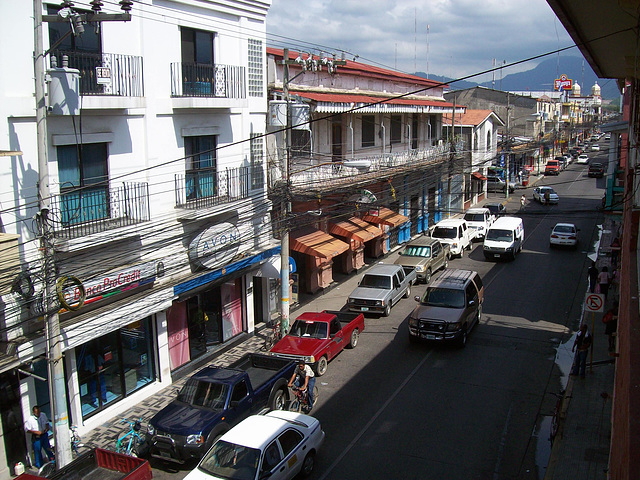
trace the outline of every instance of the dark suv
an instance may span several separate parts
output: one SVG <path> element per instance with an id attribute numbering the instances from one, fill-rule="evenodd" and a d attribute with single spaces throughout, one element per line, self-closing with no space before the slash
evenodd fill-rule
<path id="1" fill-rule="evenodd" d="M 601 163 L 592 162 L 589 166 L 588 171 L 588 177 L 592 177 L 601 178 L 604 176 L 604 165 Z"/>
<path id="2" fill-rule="evenodd" d="M 414 297 L 420 304 L 414 309 L 409 318 L 408 324 L 410 341 L 417 341 L 424 340 L 442 342 L 453 342 L 462 347 L 466 346 L 467 337 L 472 328 L 481 320 L 484 291 L 482 279 L 476 271 L 453 269 L 444 271 L 426 290 L 422 297 Z"/>

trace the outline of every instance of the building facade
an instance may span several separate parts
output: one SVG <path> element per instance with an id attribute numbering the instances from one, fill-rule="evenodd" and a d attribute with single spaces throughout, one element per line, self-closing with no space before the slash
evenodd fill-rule
<path id="1" fill-rule="evenodd" d="M 271 264 L 278 260 L 280 245 L 271 239 L 270 205 L 265 186 L 264 138 L 267 112 L 265 37 L 265 18 L 272 1 L 237 0 L 157 3 L 143 0 L 132 4 L 130 21 L 92 21 L 92 15 L 121 13 L 115 5 L 92 11 L 90 2 L 75 2 L 71 10 L 56 2 L 43 5 L 43 47 L 46 52 L 46 138 L 37 138 L 34 95 L 34 11 L 30 1 L 2 7 L 1 58 L 12 58 L 12 75 L 0 78 L 0 116 L 5 120 L 0 134 L 1 168 L 2 239 L 10 281 L 1 292 L 2 306 L 2 438 L 0 470 L 23 460 L 27 446 L 21 422 L 36 403 L 51 417 L 47 373 L 44 299 L 45 270 L 55 263 L 60 324 L 69 420 L 83 431 L 96 426 L 195 369 L 213 355 L 251 332 L 275 310 L 276 281 Z M 51 251 L 42 257 L 37 230 L 32 218 L 41 214 L 37 182 L 48 182 L 51 193 L 47 224 Z M 38 140 L 42 140 L 47 159 L 47 171 L 38 168 Z M 78 15 L 87 20 L 82 33 L 73 20 Z"/>

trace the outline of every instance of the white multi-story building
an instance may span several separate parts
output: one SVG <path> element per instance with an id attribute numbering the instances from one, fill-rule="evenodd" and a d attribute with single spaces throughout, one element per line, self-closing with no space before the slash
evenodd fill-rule
<path id="1" fill-rule="evenodd" d="M 39 212 L 38 181 L 48 181 L 51 192 L 49 226 L 57 277 L 81 283 L 87 295 L 83 306 L 76 311 L 61 309 L 59 315 L 70 421 L 84 430 L 98 425 L 196 368 L 215 353 L 250 332 L 275 309 L 276 280 L 268 278 L 269 265 L 279 256 L 279 245 L 272 242 L 263 160 L 267 105 L 265 65 L 265 18 L 272 0 L 135 1 L 129 21 L 90 22 L 96 2 L 76 1 L 69 11 L 57 0 L 43 6 L 47 105 L 45 146 L 49 178 L 38 167 L 34 65 L 34 10 L 32 2 L 3 2 L 0 6 L 0 57 L 7 69 L 0 78 L 1 224 L 5 281 L 0 287 L 3 354 L 0 359 L 0 404 L 4 446 L 0 446 L 0 471 L 22 459 L 27 446 L 21 422 L 35 403 L 51 415 L 46 368 L 42 305 L 44 270 L 34 217 Z M 123 14 L 117 2 L 105 2 L 99 14 Z M 60 287 L 71 307 L 80 287 Z M 87 15 L 83 33 L 71 25 L 76 15 Z"/>

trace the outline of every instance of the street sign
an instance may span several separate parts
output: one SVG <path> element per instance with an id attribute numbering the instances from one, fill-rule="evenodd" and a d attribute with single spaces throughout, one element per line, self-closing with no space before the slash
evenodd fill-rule
<path id="1" fill-rule="evenodd" d="M 604 312 L 604 302 L 605 298 L 603 294 L 588 293 L 585 298 L 585 310 L 593 313 L 600 312 Z"/>

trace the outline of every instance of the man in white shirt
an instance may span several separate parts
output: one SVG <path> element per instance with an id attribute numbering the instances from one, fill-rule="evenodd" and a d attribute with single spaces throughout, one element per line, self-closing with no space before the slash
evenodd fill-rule
<path id="1" fill-rule="evenodd" d="M 35 467 L 39 468 L 43 465 L 42 450 L 44 448 L 50 462 L 54 460 L 54 455 L 51 449 L 48 438 L 49 422 L 45 414 L 40 409 L 37 405 L 32 408 L 33 414 L 25 421 L 25 431 L 31 435 L 31 441 L 34 453 Z"/>
<path id="2" fill-rule="evenodd" d="M 303 391 L 308 389 L 308 402 L 309 400 L 308 410 L 310 411 L 314 404 L 313 391 L 316 379 L 312 368 L 302 360 L 300 360 L 289 382 L 288 386 L 291 387 L 294 385 Z"/>

